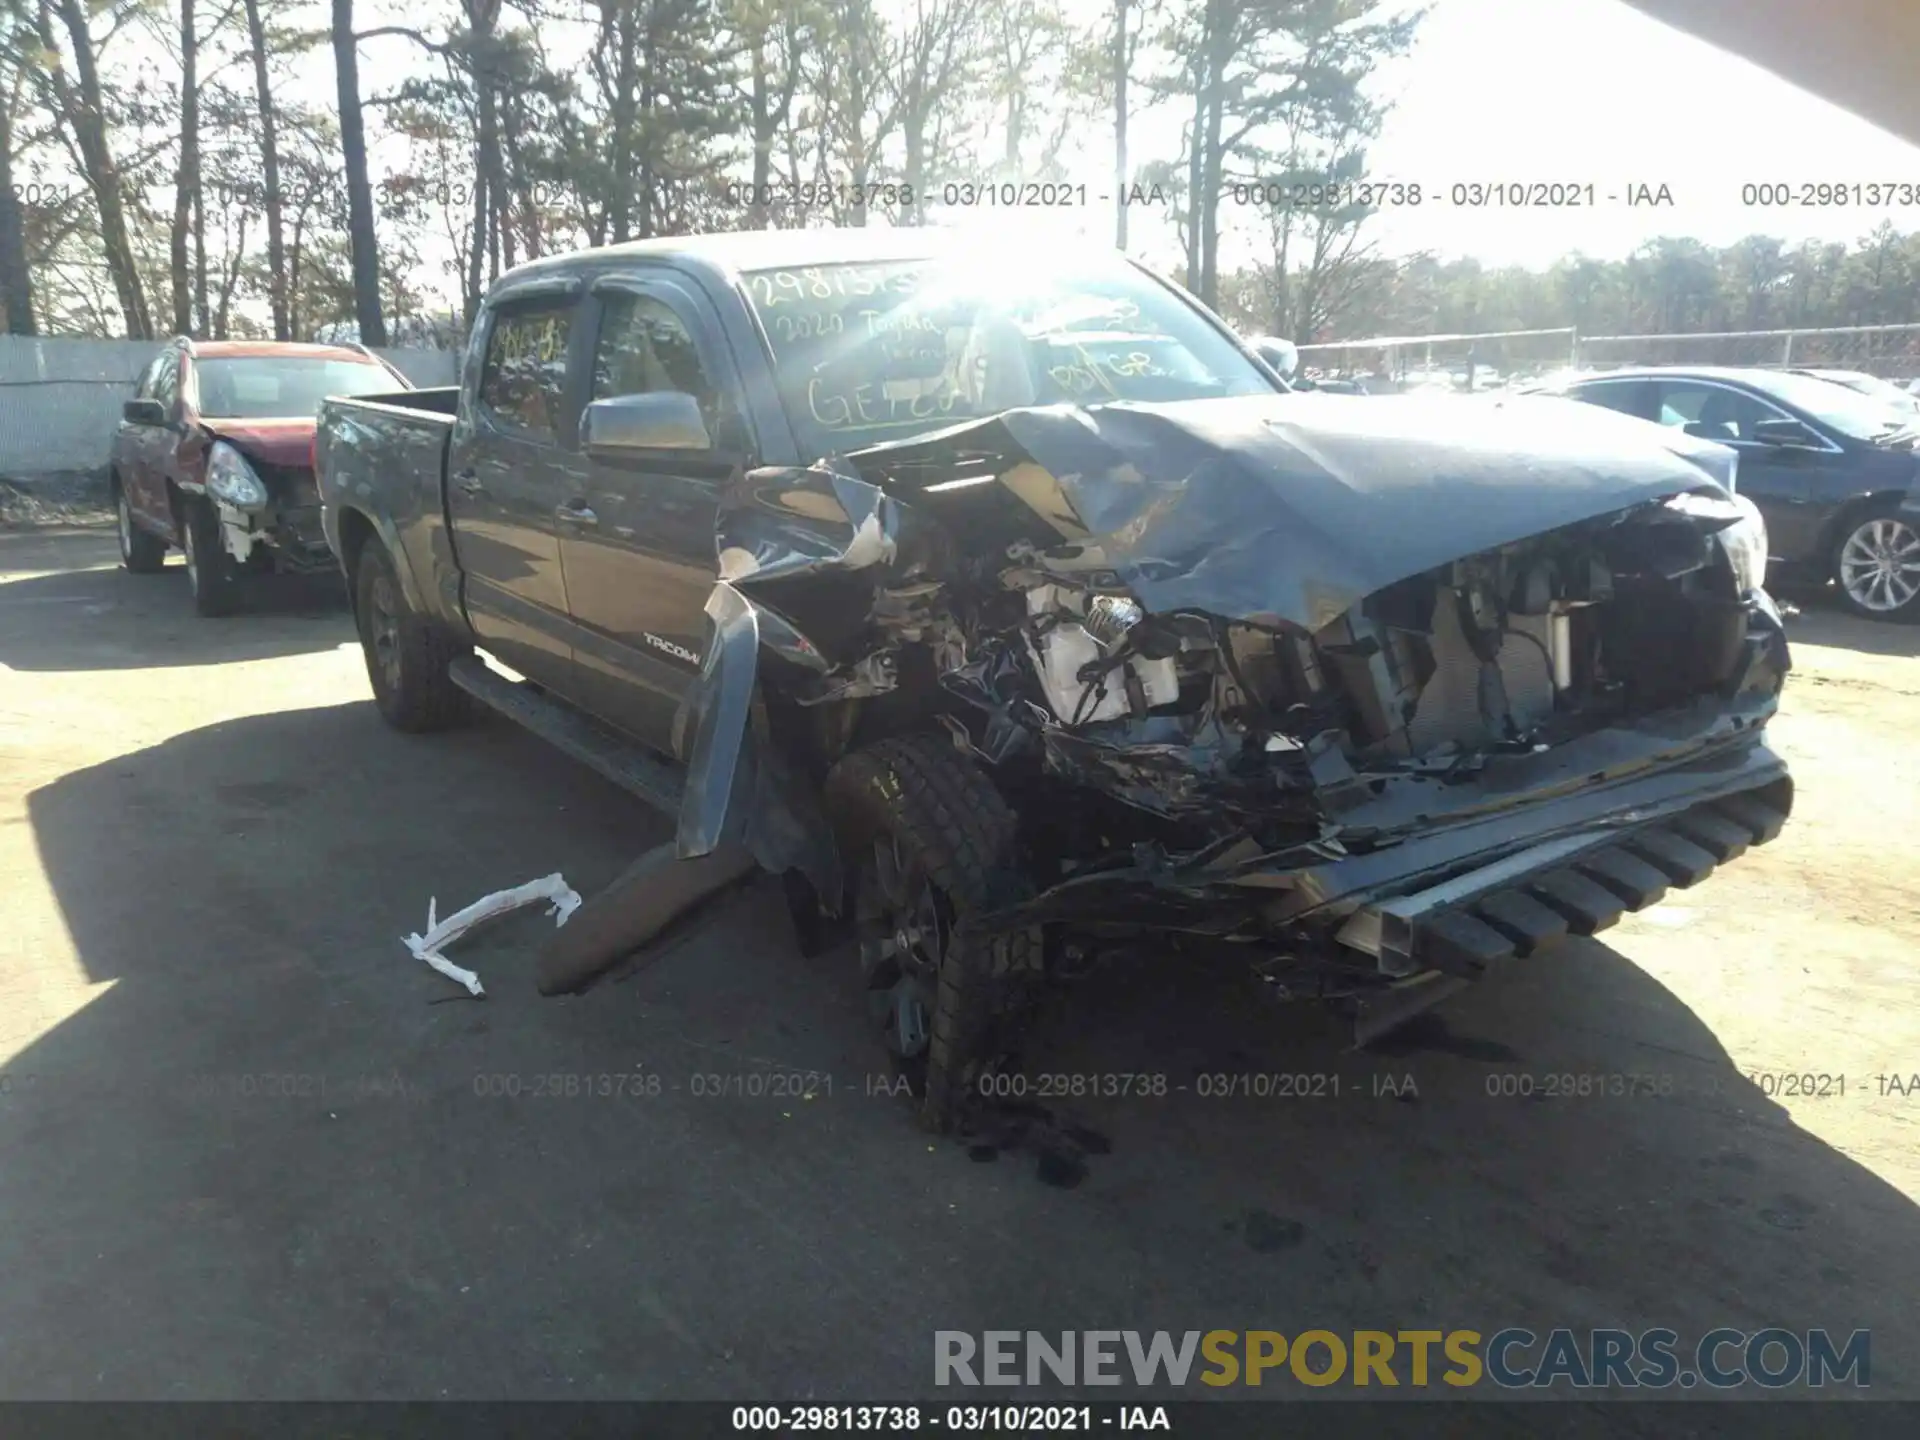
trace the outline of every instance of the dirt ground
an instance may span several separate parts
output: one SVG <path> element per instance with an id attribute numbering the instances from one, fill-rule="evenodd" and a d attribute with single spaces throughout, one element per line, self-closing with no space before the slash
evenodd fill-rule
<path id="1" fill-rule="evenodd" d="M 1477 986 L 1389 1056 L 1356 1056 L 1317 1018 L 1273 1010 L 1239 977 L 1144 966 L 1081 983 L 1043 1021 L 1031 1073 L 1166 1075 L 1164 1097 L 1065 1101 L 1054 1137 L 983 1148 L 929 1140 L 866 1078 L 879 1067 L 844 954 L 801 959 L 775 893 L 752 889 L 649 970 L 572 1000 L 536 996 L 530 955 L 548 921 L 529 911 L 476 935 L 458 952 L 489 987 L 478 1002 L 407 954 L 399 937 L 481 893 L 558 871 L 587 894 L 668 832 L 665 821 L 502 721 L 436 739 L 399 737 L 377 721 L 345 609 L 325 586 L 274 590 L 264 612 L 213 623 L 192 616 L 182 573 L 122 574 L 108 531 L 0 531 L 0 1395 L 12 1398 L 881 1398 L 930 1392 L 934 1330 L 1674 1327 L 1873 1329 L 1872 1395 L 1913 1399 L 1920 1278 L 1920 1093 L 1883 1093 L 1879 1077 L 1920 1075 L 1914 867 L 1920 854 L 1920 633 L 1810 608 L 1792 623 L 1797 670 L 1773 735 L 1796 771 L 1798 806 L 1784 837 L 1649 912 Z M 1339 1073 L 1339 1099 L 1203 1098 L 1201 1074 Z M 1665 1077 L 1666 1094 L 1530 1100 L 1489 1090 L 1560 1073 Z M 545 1097 L 527 1093 L 550 1074 L 656 1077 L 658 1093 Z M 1782 1096 L 1779 1076 L 1843 1076 L 1845 1094 Z M 806 1072 L 813 1098 L 771 1093 Z"/>

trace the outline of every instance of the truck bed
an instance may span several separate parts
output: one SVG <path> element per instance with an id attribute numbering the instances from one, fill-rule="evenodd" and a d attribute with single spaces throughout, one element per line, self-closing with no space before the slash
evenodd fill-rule
<path id="1" fill-rule="evenodd" d="M 342 513 L 378 517 L 377 528 L 394 560 L 408 603 L 424 614 L 464 627 L 445 505 L 446 458 L 459 394 L 458 387 L 435 387 L 364 397 L 331 397 L 321 404 L 315 438 L 315 469 L 329 545 L 349 571 L 361 536 L 349 525 L 343 531 Z"/>

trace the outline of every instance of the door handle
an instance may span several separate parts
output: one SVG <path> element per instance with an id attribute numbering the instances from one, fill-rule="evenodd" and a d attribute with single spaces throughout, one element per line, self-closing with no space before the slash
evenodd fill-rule
<path id="1" fill-rule="evenodd" d="M 486 491 L 475 470 L 468 468 L 455 472 L 452 478 L 456 486 L 469 496 L 483 496 Z"/>
<path id="2" fill-rule="evenodd" d="M 577 526 L 595 526 L 599 523 L 597 513 L 584 505 L 570 502 L 557 507 L 555 514 L 560 522 Z"/>

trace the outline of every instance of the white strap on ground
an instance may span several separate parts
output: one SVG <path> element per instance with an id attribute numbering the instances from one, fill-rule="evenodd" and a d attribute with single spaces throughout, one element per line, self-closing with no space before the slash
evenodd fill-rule
<path id="1" fill-rule="evenodd" d="M 477 974 L 447 960 L 441 950 L 473 927 L 498 916 L 545 900 L 558 925 L 563 925 L 582 902 L 580 896 L 568 886 L 559 872 L 508 890 L 494 892 L 480 898 L 444 920 L 436 920 L 437 897 L 430 899 L 426 933 L 403 936 L 403 942 L 414 956 L 465 987 L 474 997 L 485 993 Z"/>

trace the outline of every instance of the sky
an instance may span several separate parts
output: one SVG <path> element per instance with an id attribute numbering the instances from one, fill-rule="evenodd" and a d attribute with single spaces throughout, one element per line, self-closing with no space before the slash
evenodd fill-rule
<path id="1" fill-rule="evenodd" d="M 1920 210 L 1755 207 L 1741 203 L 1748 183 L 1891 181 L 1920 185 L 1920 149 L 1730 53 L 1654 21 L 1618 0 L 1438 0 L 1413 53 L 1388 83 L 1397 105 L 1370 158 L 1375 176 L 1440 181 L 1572 181 L 1623 195 L 1630 184 L 1668 185 L 1673 207 L 1479 211 L 1427 206 L 1378 220 L 1377 239 L 1389 253 L 1423 249 L 1539 268 L 1575 248 L 1595 257 L 1617 258 L 1657 234 L 1687 234 L 1717 246 L 1756 232 L 1805 239 L 1852 240 L 1888 219 L 1899 229 L 1920 228 Z"/>
<path id="2" fill-rule="evenodd" d="M 1570 252 L 1615 259 L 1659 235 L 1689 235 L 1718 246 L 1755 232 L 1802 239 L 1855 240 L 1886 219 L 1900 229 L 1920 229 L 1920 208 L 1776 207 L 1742 203 L 1743 184 L 1889 180 L 1920 185 L 1920 149 L 1737 57 L 1651 19 L 1617 0 L 1433 0 L 1410 56 L 1383 69 L 1373 83 L 1394 106 L 1369 158 L 1369 179 L 1420 182 L 1426 203 L 1382 213 L 1369 222 L 1367 238 L 1387 256 L 1424 251 L 1542 269 Z M 1596 205 L 1576 208 L 1465 208 L 1435 201 L 1457 183 L 1539 182 L 1593 185 Z M 1111 241 L 1111 203 L 1097 200 L 1078 213 L 979 211 L 970 222 L 996 234 Z M 407 40 L 389 37 L 363 43 L 361 69 L 364 93 L 378 95 L 431 65 Z M 1134 162 L 1178 157 L 1183 106 L 1170 103 L 1137 111 L 1131 126 Z M 1166 270 L 1178 267 L 1177 237 L 1168 211 L 1134 210 L 1128 249 Z M 1094 197 L 1111 194 L 1112 138 L 1108 125 L 1092 125 L 1071 170 Z M 331 57 L 322 45 L 299 62 L 293 88 L 312 104 L 328 105 L 334 90 Z M 1236 236 L 1229 202 L 1220 260 L 1227 270 L 1254 260 L 1262 239 L 1251 226 Z M 586 26 L 554 24 L 544 33 L 551 56 L 564 65 L 592 40 Z M 1110 0 L 1065 0 L 1072 18 L 1090 26 L 1111 12 Z M 408 168 L 403 142 L 390 142 L 372 158 L 375 173 Z M 1624 197 L 1639 185 L 1671 195 L 1671 205 L 1630 207 Z M 365 24 L 386 24 L 401 0 L 367 0 Z M 430 287 L 451 300 L 453 284 L 422 274 Z M 430 271 L 451 260 L 451 247 L 444 253 L 424 256 Z"/>

